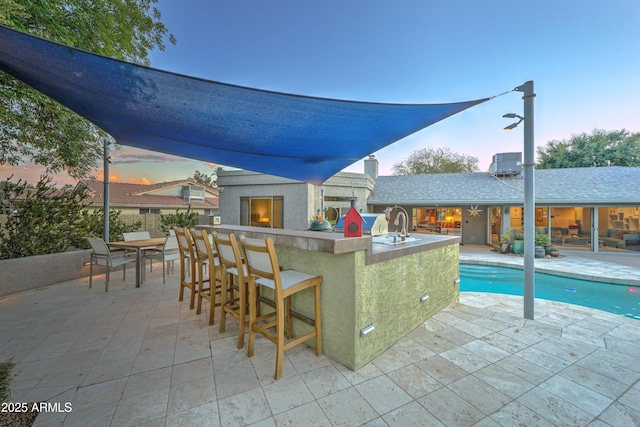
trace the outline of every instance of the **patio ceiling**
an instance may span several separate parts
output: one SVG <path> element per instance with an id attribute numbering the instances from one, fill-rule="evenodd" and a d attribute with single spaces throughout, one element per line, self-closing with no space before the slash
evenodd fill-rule
<path id="1" fill-rule="evenodd" d="M 413 133 L 491 98 L 444 104 L 395 104 L 358 102 L 293 95 L 236 86 L 167 72 L 116 60 L 66 46 L 0 26 L 0 70 L 4 71 L 83 116 L 113 136 L 119 144 L 320 184 L 339 171 L 368 155 Z"/>

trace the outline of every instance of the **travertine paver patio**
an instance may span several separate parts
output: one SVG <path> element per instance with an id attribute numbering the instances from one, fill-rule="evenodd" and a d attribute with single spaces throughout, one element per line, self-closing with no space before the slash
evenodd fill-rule
<path id="1" fill-rule="evenodd" d="M 90 290 L 86 278 L 0 298 L 0 360 L 12 358 L 16 364 L 12 401 L 42 401 L 72 403 L 72 412 L 40 413 L 35 424 L 45 426 L 132 425 L 157 426 L 200 425 L 204 426 L 347 425 L 388 426 L 427 425 L 468 426 L 558 425 L 640 425 L 640 322 L 605 312 L 536 299 L 536 321 L 522 319 L 522 298 L 502 295 L 462 293 L 460 303 L 441 311 L 356 373 L 301 345 L 287 352 L 282 380 L 273 381 L 274 346 L 264 339 L 258 340 L 255 358 L 247 358 L 244 350 L 235 349 L 237 322 L 229 319 L 226 334 L 218 334 L 218 325 L 207 326 L 206 308 L 200 316 L 177 300 L 177 275 L 168 276 L 167 285 L 162 285 L 161 270 L 155 269 L 140 289 L 134 289 L 132 275 L 123 283 L 119 274 L 113 274 L 109 293 L 104 292 L 102 276 Z M 610 274 L 640 273 L 639 269 L 600 263 L 575 256 L 564 258 L 587 273 L 605 270 Z M 461 260 L 473 261 L 483 257 L 504 261 L 485 248 L 461 248 Z"/>

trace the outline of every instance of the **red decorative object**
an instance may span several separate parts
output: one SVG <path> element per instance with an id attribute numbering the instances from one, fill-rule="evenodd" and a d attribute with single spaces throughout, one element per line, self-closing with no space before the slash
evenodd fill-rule
<path id="1" fill-rule="evenodd" d="M 344 237 L 362 237 L 362 218 L 360 214 L 353 205 L 347 214 L 346 214 L 344 222 Z"/>

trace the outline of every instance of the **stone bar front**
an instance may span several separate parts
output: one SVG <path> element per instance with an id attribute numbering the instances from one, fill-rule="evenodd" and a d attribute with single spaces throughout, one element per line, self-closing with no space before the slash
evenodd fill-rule
<path id="1" fill-rule="evenodd" d="M 357 370 L 383 352 L 424 321 L 450 304 L 459 301 L 459 237 L 436 235 L 412 235 L 404 242 L 392 243 L 393 239 L 367 236 L 359 238 L 345 238 L 342 233 L 320 232 L 226 225 L 214 227 L 197 226 L 210 232 L 233 233 L 259 239 L 273 238 L 279 262 L 283 269 L 294 269 L 308 274 L 324 276 L 321 291 L 323 342 L 323 353 L 352 370 Z M 293 310 L 313 318 L 313 297 L 311 291 L 293 297 Z M 294 335 L 299 335 L 307 325 L 294 321 Z M 311 339 L 309 344 L 315 346 Z M 382 240 L 386 243 L 375 243 Z"/>

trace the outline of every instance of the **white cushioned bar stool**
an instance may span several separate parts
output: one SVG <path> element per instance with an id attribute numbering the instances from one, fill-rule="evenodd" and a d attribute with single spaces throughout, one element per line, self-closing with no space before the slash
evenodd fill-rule
<path id="1" fill-rule="evenodd" d="M 221 308 L 219 332 L 224 334 L 225 330 L 226 315 L 229 314 L 238 320 L 239 324 L 238 341 L 237 348 L 244 348 L 244 336 L 247 323 L 248 305 L 248 291 L 247 286 L 249 277 L 248 276 L 246 266 L 243 262 L 238 244 L 234 234 L 228 234 L 215 233 L 213 239 L 220 262 L 222 287 L 221 296 Z"/>
<path id="2" fill-rule="evenodd" d="M 272 239 L 263 240 L 244 238 L 242 244 L 249 277 L 249 307 L 250 316 L 247 356 L 252 357 L 254 353 L 255 333 L 259 333 L 276 344 L 276 355 L 275 380 L 279 379 L 282 375 L 282 365 L 285 351 L 314 337 L 317 357 L 322 354 L 322 340 L 320 295 L 320 286 L 323 280 L 322 276 L 314 276 L 294 270 L 288 270 L 280 271 L 275 249 Z M 312 289 L 314 293 L 314 310 L 315 319 L 311 319 L 293 312 L 291 304 L 293 295 L 306 289 Z M 273 289 L 275 296 L 275 310 L 265 314 L 258 315 L 258 307 L 260 303 L 257 290 L 258 285 Z M 297 338 L 293 338 L 292 321 L 293 317 L 310 325 L 313 329 L 309 332 Z M 285 342 L 285 330 L 286 337 L 289 341 Z"/>

